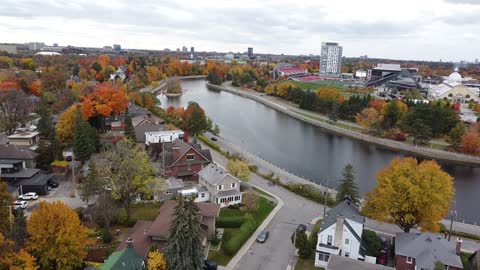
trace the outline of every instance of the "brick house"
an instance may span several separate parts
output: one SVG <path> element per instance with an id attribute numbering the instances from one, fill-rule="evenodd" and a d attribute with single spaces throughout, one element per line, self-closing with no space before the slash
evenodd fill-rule
<path id="1" fill-rule="evenodd" d="M 457 238 L 455 246 L 442 237 L 441 236 L 429 233 L 397 233 L 395 239 L 395 260 L 394 258 L 395 269 L 400 270 L 434 269 L 435 263 L 439 261 L 444 264 L 446 270 L 458 270 L 463 269 L 463 265 L 459 255 L 460 255 L 462 240 Z"/>
<path id="2" fill-rule="evenodd" d="M 212 162 L 210 150 L 201 148 L 200 144 L 190 144 L 178 139 L 176 139 L 172 142 L 161 143 L 159 149 L 158 157 L 159 171 L 162 176 L 166 178 L 171 177 L 179 178 L 185 181 L 191 181 L 198 182 L 198 172 Z"/>

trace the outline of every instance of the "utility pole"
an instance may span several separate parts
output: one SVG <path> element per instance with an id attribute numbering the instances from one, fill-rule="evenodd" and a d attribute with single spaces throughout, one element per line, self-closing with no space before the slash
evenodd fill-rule
<path id="1" fill-rule="evenodd" d="M 323 215 L 323 219 L 325 219 L 326 213 L 327 197 L 327 192 L 329 184 L 329 180 L 327 176 L 326 182 L 326 186 L 327 184 L 326 189 L 324 186 L 324 202 Z"/>
<path id="2" fill-rule="evenodd" d="M 453 218 L 455 214 L 455 218 L 457 216 L 457 212 L 456 210 L 452 210 L 450 211 L 451 217 L 450 229 L 449 232 L 448 241 L 450 241 L 452 233 L 453 225 Z"/>

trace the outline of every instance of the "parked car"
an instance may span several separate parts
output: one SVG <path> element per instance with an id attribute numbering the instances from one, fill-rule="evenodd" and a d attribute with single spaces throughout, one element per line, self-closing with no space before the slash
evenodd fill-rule
<path id="1" fill-rule="evenodd" d="M 22 201 L 18 200 L 14 202 L 14 208 L 15 210 L 20 209 L 25 209 L 28 205 L 26 201 Z"/>
<path id="2" fill-rule="evenodd" d="M 303 224 L 299 224 L 297 228 L 297 232 L 302 233 L 306 232 L 307 228 L 307 226 Z"/>
<path id="3" fill-rule="evenodd" d="M 213 141 L 217 141 L 217 138 L 213 137 L 211 137 L 212 142 Z"/>
<path id="4" fill-rule="evenodd" d="M 267 240 L 269 236 L 269 232 L 267 231 L 263 231 L 257 236 L 256 241 L 259 243 L 263 243 Z"/>
<path id="5" fill-rule="evenodd" d="M 216 262 L 214 261 L 208 260 L 206 260 L 204 261 L 204 265 L 203 269 L 206 270 L 217 270 L 217 266 L 218 267 Z"/>
<path id="6" fill-rule="evenodd" d="M 53 188 L 57 188 L 59 186 L 58 182 L 57 182 L 53 180 L 48 180 L 48 182 L 47 182 L 50 187 Z"/>
<path id="7" fill-rule="evenodd" d="M 18 197 L 18 199 L 25 200 L 34 200 L 38 199 L 38 195 L 34 192 L 29 192 L 24 194 L 23 194 Z"/>

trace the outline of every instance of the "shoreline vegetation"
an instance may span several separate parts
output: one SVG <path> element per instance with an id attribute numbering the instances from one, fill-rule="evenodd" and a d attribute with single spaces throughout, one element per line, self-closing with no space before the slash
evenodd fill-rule
<path id="1" fill-rule="evenodd" d="M 392 140 L 380 138 L 353 130 L 340 127 L 330 123 L 327 121 L 320 121 L 309 116 L 300 113 L 273 102 L 267 100 L 249 92 L 248 91 L 236 90 L 226 87 L 212 84 L 205 82 L 208 89 L 216 91 L 224 91 L 257 101 L 273 109 L 297 119 L 321 128 L 325 131 L 344 136 L 361 141 L 379 146 L 387 149 L 401 152 L 405 154 L 410 154 L 418 157 L 438 160 L 442 163 L 455 164 L 460 165 L 477 167 L 480 166 L 480 157 L 476 157 L 458 153 L 431 148 L 422 147 L 408 144 Z"/>

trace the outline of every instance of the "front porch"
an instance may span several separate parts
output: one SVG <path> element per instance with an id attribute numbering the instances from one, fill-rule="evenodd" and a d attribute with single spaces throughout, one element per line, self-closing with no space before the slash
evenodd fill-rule
<path id="1" fill-rule="evenodd" d="M 215 196 L 215 203 L 219 204 L 221 208 L 226 207 L 227 207 L 231 205 L 240 204 L 242 201 L 242 194 L 240 191 L 236 190 L 225 190 L 227 191 L 222 191 L 218 192 Z"/>

